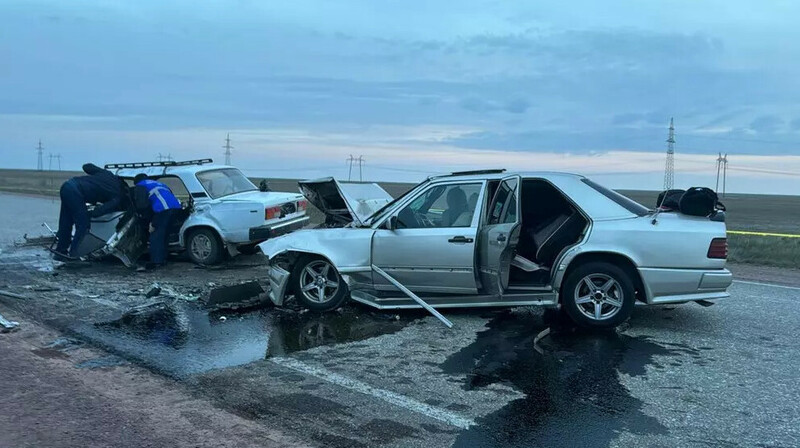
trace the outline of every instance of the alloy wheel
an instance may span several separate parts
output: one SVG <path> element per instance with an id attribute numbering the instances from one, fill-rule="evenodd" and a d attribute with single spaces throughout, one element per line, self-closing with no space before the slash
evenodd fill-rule
<path id="1" fill-rule="evenodd" d="M 308 263 L 302 271 L 300 277 L 300 286 L 301 292 L 305 298 L 312 302 L 319 303 L 326 303 L 334 298 L 340 287 L 338 274 L 328 261 L 318 260 Z"/>
<path id="2" fill-rule="evenodd" d="M 574 299 L 579 311 L 588 318 L 596 321 L 608 319 L 615 315 L 622 309 L 624 301 L 624 296 L 622 288 L 619 282 L 610 276 L 605 274 L 596 273 L 585 276 L 577 285 L 574 292 Z"/>

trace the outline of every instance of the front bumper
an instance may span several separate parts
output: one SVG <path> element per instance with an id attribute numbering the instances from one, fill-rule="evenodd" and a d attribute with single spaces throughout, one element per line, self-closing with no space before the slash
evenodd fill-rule
<path id="1" fill-rule="evenodd" d="M 303 217 L 273 226 L 266 226 L 254 227 L 249 229 L 249 240 L 252 242 L 259 242 L 282 235 L 304 228 L 308 223 L 310 218 L 307 216 L 303 216 Z"/>
<path id="2" fill-rule="evenodd" d="M 653 304 L 672 303 L 679 303 L 698 300 L 712 300 L 729 297 L 727 289 L 732 283 L 733 277 L 730 271 L 726 269 L 705 270 L 701 269 L 673 269 L 639 268 L 647 293 L 647 303 Z"/>

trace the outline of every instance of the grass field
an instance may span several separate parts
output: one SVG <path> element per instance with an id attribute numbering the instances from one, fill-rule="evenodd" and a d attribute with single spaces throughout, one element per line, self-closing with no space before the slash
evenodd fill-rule
<path id="1" fill-rule="evenodd" d="M 800 234 L 800 196 L 757 195 L 745 194 L 729 194 L 720 200 L 727 206 L 727 226 L 729 230 L 755 231 L 790 234 Z M 786 267 L 800 269 L 800 238 L 786 238 L 729 234 L 729 260 L 736 262 Z M 9 191 L 34 194 L 57 195 L 58 189 L 63 181 L 81 173 L 69 172 L 40 172 L 29 170 L 12 170 L 0 169 L 0 191 Z M 626 191 L 620 192 L 649 207 L 655 207 L 658 191 Z M 269 179 L 270 187 L 276 191 L 297 191 L 297 179 Z M 408 190 L 414 185 L 403 183 L 381 183 L 384 189 L 395 197 Z M 322 214 L 316 210 L 310 210 L 312 220 L 321 221 Z M 253 179 L 257 184 L 259 179 Z"/>

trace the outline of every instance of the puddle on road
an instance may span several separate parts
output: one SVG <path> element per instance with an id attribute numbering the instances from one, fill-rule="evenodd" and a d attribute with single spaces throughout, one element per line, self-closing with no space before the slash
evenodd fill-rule
<path id="1" fill-rule="evenodd" d="M 550 336 L 535 344 L 535 336 L 548 325 L 539 317 L 509 313 L 496 317 L 487 324 L 488 329 L 478 334 L 476 341 L 450 357 L 441 366 L 446 373 L 468 375 L 463 387 L 467 390 L 484 387 L 493 383 L 502 383 L 522 391 L 526 396 L 478 420 L 478 425 L 460 434 L 454 446 L 509 447 L 550 446 L 608 446 L 622 430 L 638 434 L 659 434 L 667 431 L 656 419 L 642 413 L 642 401 L 630 395 L 619 379 L 618 373 L 636 376 L 646 374 L 646 365 L 655 364 L 653 356 L 677 354 L 673 350 L 650 341 L 645 337 L 633 337 L 615 332 L 587 333 L 564 328 L 553 330 Z"/>
<path id="2" fill-rule="evenodd" d="M 369 312 L 355 306 L 343 308 L 342 312 L 319 314 L 309 312 L 303 313 L 274 308 L 238 313 L 209 312 L 191 305 L 179 303 L 166 310 L 94 325 L 82 324 L 73 329 L 79 334 L 127 358 L 135 360 L 155 370 L 170 376 L 180 378 L 214 369 L 243 365 L 263 359 L 328 344 L 356 341 L 398 331 L 410 322 L 409 318 L 396 319 L 391 315 Z"/>

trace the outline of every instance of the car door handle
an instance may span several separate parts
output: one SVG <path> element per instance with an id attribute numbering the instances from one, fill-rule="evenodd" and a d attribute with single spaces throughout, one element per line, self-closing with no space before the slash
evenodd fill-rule
<path id="1" fill-rule="evenodd" d="M 505 242 L 507 238 L 505 234 L 499 234 L 497 237 L 497 241 L 500 242 Z"/>
<path id="2" fill-rule="evenodd" d="M 457 237 L 450 238 L 447 242 L 454 243 L 471 243 L 475 240 L 472 238 L 468 238 L 464 236 L 455 236 Z"/>

